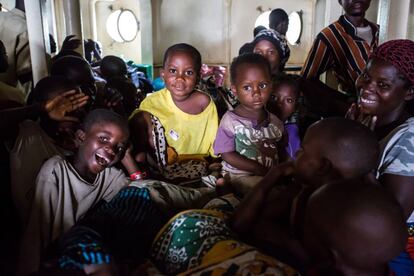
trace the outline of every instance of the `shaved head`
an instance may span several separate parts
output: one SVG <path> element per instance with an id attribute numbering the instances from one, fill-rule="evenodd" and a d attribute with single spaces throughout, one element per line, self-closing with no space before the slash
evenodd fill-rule
<path id="1" fill-rule="evenodd" d="M 348 178 L 357 177 L 368 173 L 376 168 L 379 156 L 379 144 L 373 132 L 365 126 L 355 121 L 342 118 L 328 118 L 320 121 L 311 126 L 308 131 L 310 135 L 312 135 L 314 139 L 318 139 L 325 158 L 329 160 L 338 171 L 344 178 Z"/>
<path id="2" fill-rule="evenodd" d="M 399 254 L 404 248 L 407 238 L 407 233 L 404 216 L 401 207 L 393 196 L 380 186 L 357 179 L 349 179 L 324 185 L 311 196 L 308 203 L 305 224 L 305 244 L 314 259 L 321 261 L 321 256 L 327 256 L 331 254 L 331 258 L 335 259 L 334 263 L 340 271 L 342 266 L 362 271 L 385 264 Z M 323 255 L 324 250 L 332 253 Z"/>

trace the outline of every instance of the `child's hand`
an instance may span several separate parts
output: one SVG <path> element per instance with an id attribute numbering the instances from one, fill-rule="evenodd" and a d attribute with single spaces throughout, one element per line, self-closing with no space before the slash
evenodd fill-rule
<path id="1" fill-rule="evenodd" d="M 345 116 L 345 118 L 353 120 L 355 120 L 368 127 L 373 131 L 375 128 L 376 123 L 377 119 L 377 116 L 375 116 L 364 114 L 361 111 L 360 105 L 353 103 L 347 112 Z"/>
<path id="2" fill-rule="evenodd" d="M 66 50 L 74 50 L 78 48 L 81 44 L 83 42 L 79 39 L 75 38 L 77 36 L 75 35 L 68 35 L 64 40 L 62 44 L 61 51 Z"/>
<path id="3" fill-rule="evenodd" d="M 66 114 L 78 109 L 83 106 L 87 104 L 89 97 L 82 93 L 78 93 L 78 91 L 74 90 L 70 90 L 49 100 L 45 103 L 44 108 L 50 118 L 57 121 L 78 121 L 78 119 L 70 116 L 66 116 Z"/>
<path id="4" fill-rule="evenodd" d="M 110 89 L 98 90 L 98 92 L 95 101 L 95 106 L 101 107 L 104 108 L 110 108 L 108 109 L 114 108 L 122 104 L 123 97 L 122 96 L 120 92 L 115 89 L 109 88 Z"/>

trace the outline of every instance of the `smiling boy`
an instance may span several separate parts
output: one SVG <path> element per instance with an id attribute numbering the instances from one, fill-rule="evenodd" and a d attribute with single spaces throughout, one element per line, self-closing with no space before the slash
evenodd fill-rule
<path id="1" fill-rule="evenodd" d="M 122 117 L 108 110 L 99 109 L 91 111 L 85 119 L 82 128 L 78 130 L 76 134 L 80 144 L 77 152 L 71 161 L 59 156 L 54 156 L 45 163 L 39 173 L 36 181 L 33 201 L 27 227 L 22 238 L 19 271 L 18 275 L 26 275 L 36 271 L 48 245 L 69 229 L 82 216 L 101 199 L 108 201 L 117 194 L 120 189 L 129 184 L 129 181 L 122 171 L 111 167 L 122 158 L 126 150 L 129 134 L 127 123 Z"/>

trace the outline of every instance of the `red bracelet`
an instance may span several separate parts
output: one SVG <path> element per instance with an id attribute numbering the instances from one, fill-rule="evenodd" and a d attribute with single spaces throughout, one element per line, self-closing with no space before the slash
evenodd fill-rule
<path id="1" fill-rule="evenodd" d="M 146 176 L 146 172 L 137 171 L 137 172 L 131 174 L 130 177 L 131 180 L 140 180 L 145 178 Z"/>

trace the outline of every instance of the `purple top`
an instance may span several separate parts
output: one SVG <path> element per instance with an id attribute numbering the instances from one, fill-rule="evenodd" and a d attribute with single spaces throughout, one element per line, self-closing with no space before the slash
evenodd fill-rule
<path id="1" fill-rule="evenodd" d="M 300 149 L 301 144 L 298 125 L 295 123 L 285 123 L 285 133 L 288 137 L 288 144 L 286 147 L 286 151 L 289 156 L 290 156 L 294 161 L 296 152 Z"/>
<path id="2" fill-rule="evenodd" d="M 281 138 L 284 130 L 282 122 L 274 115 L 268 112 L 268 118 L 259 124 L 256 121 L 249 118 L 242 117 L 231 111 L 227 111 L 221 120 L 213 147 L 216 155 L 223 153 L 235 151 L 244 156 L 257 162 L 266 167 L 270 167 L 278 162 L 278 156 L 276 144 Z M 223 161 L 223 170 L 235 173 L 248 173 L 238 169 Z"/>

